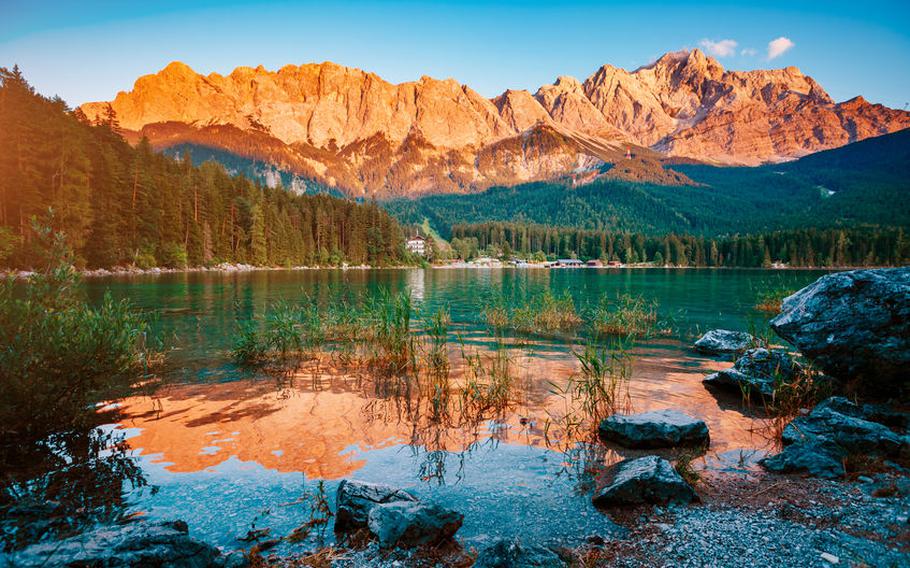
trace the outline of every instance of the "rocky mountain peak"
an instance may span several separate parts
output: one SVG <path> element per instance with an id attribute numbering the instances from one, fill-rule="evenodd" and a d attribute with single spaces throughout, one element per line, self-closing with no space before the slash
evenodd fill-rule
<path id="1" fill-rule="evenodd" d="M 238 67 L 226 76 L 215 73 L 201 75 L 177 60 L 157 73 L 138 78 L 131 92 L 120 92 L 113 101 L 82 105 L 88 118 L 104 117 L 109 104 L 132 139 L 145 134 L 158 147 L 184 143 L 202 144 L 273 164 L 353 193 L 400 194 L 429 191 L 457 191 L 564 176 L 569 172 L 596 171 L 602 165 L 624 159 L 624 147 L 650 148 L 648 180 L 682 179 L 658 174 L 660 155 L 723 163 L 751 165 L 791 159 L 823 149 L 910 127 L 910 113 L 870 104 L 860 97 L 837 105 L 818 83 L 795 67 L 772 70 L 730 71 L 699 49 L 668 53 L 650 64 L 631 71 L 605 64 L 583 81 L 564 75 L 534 91 L 508 90 L 490 100 L 458 81 L 423 76 L 418 81 L 392 84 L 373 73 L 328 62 L 284 66 L 276 71 L 258 67 Z M 615 168 L 611 171 L 643 172 L 639 166 Z"/>

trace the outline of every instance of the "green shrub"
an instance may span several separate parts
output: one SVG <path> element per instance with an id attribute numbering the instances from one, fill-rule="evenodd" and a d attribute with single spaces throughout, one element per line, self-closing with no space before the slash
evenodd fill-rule
<path id="1" fill-rule="evenodd" d="M 0 288 L 0 392 L 0 440 L 42 440 L 51 434 L 82 427 L 95 415 L 90 405 L 113 390 L 127 389 L 147 371 L 148 353 L 145 348 L 146 324 L 126 301 L 115 301 L 107 294 L 99 307 L 90 307 L 79 296 L 80 278 L 73 268 L 62 236 L 45 231 L 44 237 L 51 240 L 55 258 L 44 272 L 36 275 L 19 292 L 17 283 L 8 279 Z"/>
<path id="2" fill-rule="evenodd" d="M 153 253 L 149 251 L 143 251 L 136 254 L 134 261 L 135 266 L 143 270 L 147 270 L 157 266 L 157 261 Z"/>
<path id="3" fill-rule="evenodd" d="M 188 261 L 188 254 L 185 246 L 178 243 L 166 243 L 160 247 L 159 254 L 160 259 L 163 266 L 169 268 L 186 268 Z"/>
<path id="4" fill-rule="evenodd" d="M 38 239 L 43 245 L 47 267 L 24 284 L 10 279 L 0 285 L 0 472 L 0 539 L 6 551 L 51 534 L 65 533 L 100 517 L 112 518 L 124 509 L 124 483 L 140 488 L 146 481 L 119 432 L 103 432 L 97 425 L 110 418 L 97 414 L 95 402 L 129 393 L 135 384 L 147 378 L 151 356 L 146 348 L 146 322 L 126 301 L 115 301 L 107 294 L 99 307 L 90 306 L 80 296 L 80 279 L 62 235 L 41 227 L 34 227 Z"/>

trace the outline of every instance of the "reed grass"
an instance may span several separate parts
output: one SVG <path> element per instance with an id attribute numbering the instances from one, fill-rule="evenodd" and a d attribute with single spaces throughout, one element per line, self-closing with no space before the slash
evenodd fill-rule
<path id="1" fill-rule="evenodd" d="M 784 299 L 795 292 L 793 289 L 785 287 L 777 287 L 762 290 L 759 292 L 754 309 L 758 311 L 776 313 L 780 312 L 782 305 Z"/>
<path id="2" fill-rule="evenodd" d="M 672 326 L 667 322 L 658 322 L 658 302 L 654 300 L 647 300 L 642 296 L 622 293 L 613 298 L 606 294 L 602 295 L 590 316 L 590 325 L 595 336 L 616 336 L 649 337 L 656 335 L 666 335 L 672 332 Z"/>
<path id="3" fill-rule="evenodd" d="M 547 289 L 540 293 L 523 299 L 519 305 L 510 305 L 501 297 L 496 298 L 483 309 L 483 317 L 488 326 L 498 333 L 508 329 L 525 334 L 546 334 L 571 331 L 579 327 L 583 322 L 576 308 L 574 300 L 567 289 L 560 297 L 555 295 Z"/>

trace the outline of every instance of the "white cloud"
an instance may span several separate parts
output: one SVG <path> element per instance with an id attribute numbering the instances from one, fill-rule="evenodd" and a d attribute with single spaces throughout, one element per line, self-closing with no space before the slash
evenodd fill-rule
<path id="1" fill-rule="evenodd" d="M 767 57 L 769 61 L 782 55 L 794 47 L 795 43 L 788 38 L 784 37 L 779 37 L 769 42 L 768 47 L 768 52 Z"/>
<path id="2" fill-rule="evenodd" d="M 715 41 L 704 39 L 701 40 L 699 45 L 708 53 L 717 57 L 728 57 L 735 54 L 738 43 L 734 40 L 730 39 L 726 39 Z"/>
<path id="3" fill-rule="evenodd" d="M 750 57 L 757 55 L 758 51 L 754 48 L 745 48 L 741 50 L 740 55 Z"/>

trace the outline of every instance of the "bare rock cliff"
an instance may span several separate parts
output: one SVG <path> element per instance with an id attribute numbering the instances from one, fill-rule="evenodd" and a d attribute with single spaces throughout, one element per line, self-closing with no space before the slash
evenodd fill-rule
<path id="1" fill-rule="evenodd" d="M 510 90 L 491 100 L 454 81 L 430 78 L 394 85 L 371 73 L 330 63 L 285 66 L 277 71 L 240 66 L 228 75 L 199 75 L 186 65 L 175 61 L 157 73 L 138 78 L 132 91 L 119 93 L 113 101 L 82 105 L 83 112 L 91 119 L 103 119 L 112 108 L 121 127 L 134 139 L 144 135 L 159 149 L 183 143 L 201 144 L 272 163 L 277 167 L 339 188 L 352 195 L 414 195 L 423 193 L 474 191 L 496 184 L 512 184 L 545 179 L 563 179 L 576 183 L 604 176 L 672 184 L 690 183 L 686 177 L 665 167 L 667 158 L 688 158 L 712 163 L 752 165 L 782 161 L 910 127 L 910 113 L 871 104 L 860 97 L 836 104 L 816 82 L 795 68 L 743 72 L 729 71 L 700 51 L 668 53 L 652 64 L 630 72 L 606 64 L 583 82 L 564 76 L 534 92 Z"/>

